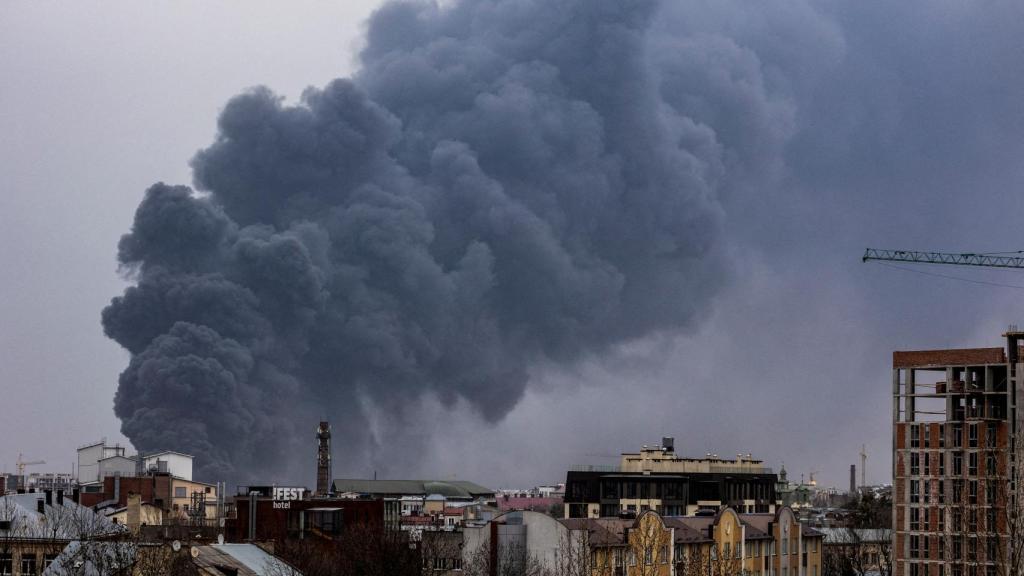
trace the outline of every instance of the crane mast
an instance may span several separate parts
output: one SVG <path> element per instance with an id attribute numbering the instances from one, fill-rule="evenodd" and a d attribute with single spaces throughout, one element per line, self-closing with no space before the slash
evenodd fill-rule
<path id="1" fill-rule="evenodd" d="M 952 253 L 917 251 L 891 250 L 867 248 L 862 258 L 862 262 L 875 261 L 884 261 L 922 263 L 1003 268 L 1024 268 L 1024 252 L 1014 253 L 1023 255 L 1009 255 L 978 253 Z"/>

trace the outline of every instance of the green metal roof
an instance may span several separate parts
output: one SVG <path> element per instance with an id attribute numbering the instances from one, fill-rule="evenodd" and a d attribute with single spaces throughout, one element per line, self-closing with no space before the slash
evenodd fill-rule
<path id="1" fill-rule="evenodd" d="M 493 490 L 468 481 L 410 480 L 377 480 L 355 479 L 334 479 L 333 484 L 335 494 L 350 493 L 365 494 L 379 496 L 424 495 L 438 494 L 447 498 L 468 499 L 474 499 L 478 497 L 491 497 L 495 494 Z"/>

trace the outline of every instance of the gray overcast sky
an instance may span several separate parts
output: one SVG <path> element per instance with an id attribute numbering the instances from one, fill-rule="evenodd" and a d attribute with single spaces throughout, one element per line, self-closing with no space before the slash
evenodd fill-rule
<path id="1" fill-rule="evenodd" d="M 0 374 L 8 416 L 1 425 L 0 462 L 10 472 L 19 453 L 69 471 L 77 445 L 104 437 L 124 442 L 112 410 L 113 395 L 128 355 L 102 333 L 98 312 L 125 286 L 117 273 L 116 246 L 146 188 L 157 181 L 188 184 L 191 180 L 188 159 L 214 137 L 217 115 L 231 96 L 249 87 L 264 83 L 295 100 L 305 87 L 351 72 L 363 22 L 377 1 L 295 3 L 283 11 L 277 3 L 161 2 L 144 5 L 133 2 L 5 2 L 0 5 L 0 164 L 4 177 L 0 206 L 0 339 Z"/>
<path id="2" fill-rule="evenodd" d="M 1024 249 L 1019 230 L 1024 79 L 1020 55 L 1024 13 L 1017 3 L 822 1 L 779 0 L 761 3 L 695 1 L 670 4 L 652 28 L 651 52 L 664 81 L 664 99 L 711 133 L 721 148 L 722 247 L 730 266 L 729 282 L 708 301 L 703 319 L 683 330 L 633 340 L 602 356 L 570 364 L 530 365 L 531 382 L 521 402 L 497 425 L 486 424 L 463 404 L 446 411 L 427 399 L 409 428 L 434 438 L 416 462 L 391 469 L 409 475 L 461 476 L 486 483 L 524 485 L 559 481 L 571 463 L 609 463 L 605 457 L 674 434 L 679 451 L 690 454 L 751 452 L 776 466 L 784 460 L 792 476 L 819 469 L 821 480 L 842 486 L 862 443 L 868 444 L 868 481 L 888 481 L 890 436 L 889 369 L 892 349 L 997 345 L 1006 323 L 1021 323 L 1020 290 L 939 278 L 858 261 L 864 246 L 975 251 Z M 12 471 L 18 452 L 50 462 L 40 469 L 69 470 L 76 446 L 103 436 L 122 441 L 111 400 L 130 355 L 102 333 L 98 313 L 126 284 L 117 274 L 116 247 L 147 187 L 156 182 L 191 184 L 190 158 L 215 136 L 217 115 L 230 97 L 251 86 L 264 84 L 294 103 L 303 89 L 354 73 L 362 23 L 377 2 L 290 2 L 286 11 L 274 3 L 82 3 L 8 2 L 0 4 L 0 372 L 5 417 L 0 422 L 0 464 Z M 1005 272 L 929 268 L 934 273 L 1024 287 L 1024 276 Z M 373 470 L 338 456 L 336 475 L 369 475 Z"/>

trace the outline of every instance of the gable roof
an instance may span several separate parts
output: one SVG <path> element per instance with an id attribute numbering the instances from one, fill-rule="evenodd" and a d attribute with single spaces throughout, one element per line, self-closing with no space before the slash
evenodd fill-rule
<path id="1" fill-rule="evenodd" d="M 51 564 L 44 569 L 42 576 L 62 576 L 70 574 L 85 576 L 104 576 L 132 566 L 135 562 L 137 554 L 137 548 L 132 542 L 112 541 L 76 541 L 69 543 L 54 560 Z"/>
<path id="2" fill-rule="evenodd" d="M 52 496 L 51 505 L 43 504 L 43 512 L 39 513 L 39 502 L 45 502 L 45 493 L 28 493 L 0 496 L 0 520 L 10 521 L 10 526 L 0 530 L 0 537 L 7 539 L 67 540 L 67 541 L 109 537 L 124 534 L 126 527 L 114 523 L 104 516 L 74 502 L 69 497 L 65 497 L 62 504 L 58 504 L 56 495 Z"/>
<path id="3" fill-rule="evenodd" d="M 155 453 L 145 454 L 143 457 L 144 460 L 147 460 L 161 456 L 168 455 L 174 455 L 184 457 L 189 459 L 194 460 L 194 456 L 192 455 L 174 451 L 170 450 L 163 450 Z"/>
<path id="4" fill-rule="evenodd" d="M 628 528 L 632 527 L 634 520 L 617 518 L 574 518 L 572 519 L 558 519 L 556 520 L 570 530 L 586 530 L 588 534 L 588 540 L 591 546 L 608 546 L 625 545 L 625 535 Z"/>
<path id="5" fill-rule="evenodd" d="M 206 573 L 221 574 L 220 568 L 236 569 L 239 576 L 267 576 L 283 574 L 302 576 L 299 572 L 282 560 L 268 553 L 258 546 L 251 544 L 216 544 L 196 547 L 197 555 L 194 560 L 195 565 L 201 568 L 218 570 L 214 572 L 209 570 L 203 571 Z"/>

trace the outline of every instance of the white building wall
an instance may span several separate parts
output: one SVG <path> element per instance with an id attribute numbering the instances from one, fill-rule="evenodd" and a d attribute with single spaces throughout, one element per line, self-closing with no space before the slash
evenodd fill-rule
<path id="1" fill-rule="evenodd" d="M 101 481 L 103 477 L 100 470 L 99 460 L 114 456 L 124 456 L 126 448 L 118 445 L 108 446 L 104 440 L 95 444 L 79 448 L 77 452 L 78 458 L 78 467 L 77 478 L 80 483 L 92 483 Z"/>
<path id="2" fill-rule="evenodd" d="M 463 546 L 462 550 L 463 564 L 465 567 L 471 565 L 476 555 L 485 554 L 490 541 L 490 527 L 488 523 L 481 526 L 468 526 L 463 528 Z"/>
<path id="3" fill-rule="evenodd" d="M 191 481 L 193 478 L 193 456 L 174 453 L 161 453 L 145 457 L 144 463 L 146 470 L 158 467 L 158 461 L 167 461 L 167 471 L 173 476 Z"/>
<path id="4" fill-rule="evenodd" d="M 553 518 L 545 514 L 531 511 L 513 511 L 498 516 L 492 521 L 498 523 L 498 546 L 507 545 L 523 546 L 527 554 L 533 557 L 539 564 L 543 572 L 556 573 L 558 569 L 558 560 L 561 547 L 569 542 L 570 533 L 566 527 Z M 463 564 L 470 562 L 474 554 L 479 554 L 490 547 L 491 528 L 489 524 L 481 526 L 463 526 Z M 497 554 L 500 562 L 506 556 L 500 549 Z"/>
<path id="5" fill-rule="evenodd" d="M 78 469 L 77 474 L 79 482 L 84 484 L 89 483 L 94 483 L 100 481 L 98 461 L 103 457 L 104 445 L 100 443 L 95 445 L 83 447 L 78 449 Z"/>
<path id="6" fill-rule="evenodd" d="M 538 560 L 542 568 L 552 573 L 558 572 L 558 558 L 560 546 L 568 535 L 568 529 L 553 518 L 543 513 L 530 511 L 522 511 L 523 523 L 526 527 L 526 548 L 529 554 Z"/>
<path id="7" fill-rule="evenodd" d="M 135 476 L 137 471 L 136 460 L 122 456 L 115 456 L 117 457 L 105 458 L 98 463 L 99 469 L 99 477 L 104 478 L 117 475 L 124 476 Z"/>

